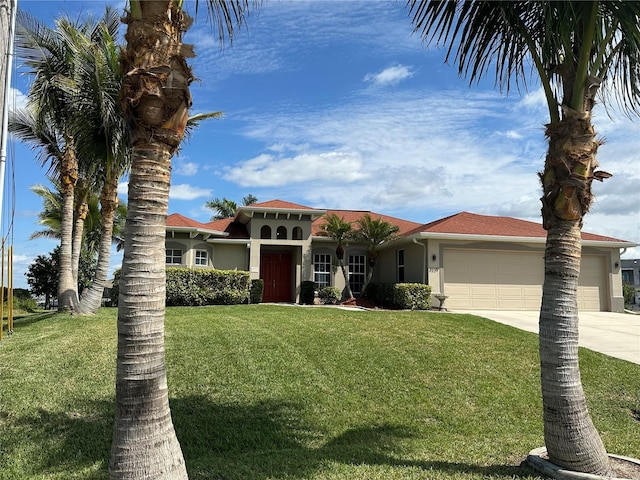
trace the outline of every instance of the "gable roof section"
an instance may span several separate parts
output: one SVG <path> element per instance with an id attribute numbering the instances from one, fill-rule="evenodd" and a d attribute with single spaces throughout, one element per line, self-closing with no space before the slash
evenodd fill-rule
<path id="1" fill-rule="evenodd" d="M 199 232 L 214 235 L 223 236 L 228 237 L 226 230 L 228 221 L 232 221 L 234 219 L 226 219 L 218 221 L 206 223 L 202 223 L 184 216 L 178 213 L 174 213 L 167 216 L 166 223 L 167 228 L 172 231 L 175 232 L 181 231 L 195 234 Z"/>
<path id="2" fill-rule="evenodd" d="M 313 218 L 323 216 L 327 211 L 316 209 L 302 205 L 276 199 L 264 202 L 239 207 L 236 213 L 235 220 L 244 224 L 248 223 L 256 213 L 265 215 L 270 212 L 277 215 L 288 215 L 286 216 L 296 215 L 300 216 L 305 215 L 309 215 Z"/>
<path id="3" fill-rule="evenodd" d="M 502 237 L 514 237 L 546 240 L 546 232 L 541 224 L 509 217 L 481 215 L 467 212 L 462 212 L 420 226 L 407 234 L 407 236 L 418 234 L 420 236 L 433 236 L 448 235 Z M 583 232 L 581 232 L 583 241 L 620 243 L 631 244 L 629 242 L 606 236 Z"/>
<path id="4" fill-rule="evenodd" d="M 249 209 L 253 207 L 272 209 L 300 210 L 316 210 L 310 207 L 290 202 L 283 201 L 278 199 L 252 204 L 244 207 Z"/>

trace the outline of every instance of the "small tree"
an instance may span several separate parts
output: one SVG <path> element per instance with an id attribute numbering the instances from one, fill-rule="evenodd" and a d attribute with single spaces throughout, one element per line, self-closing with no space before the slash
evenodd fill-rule
<path id="1" fill-rule="evenodd" d="M 378 260 L 378 256 L 377 249 L 383 244 L 395 239 L 398 231 L 399 227 L 383 220 L 380 218 L 374 219 L 368 214 L 366 214 L 356 221 L 357 228 L 353 235 L 354 241 L 365 245 L 367 250 L 367 255 L 368 267 L 365 282 L 361 290 L 364 292 L 372 279 L 374 269 Z"/>
<path id="2" fill-rule="evenodd" d="M 37 256 L 33 262 L 29 266 L 25 275 L 31 291 L 33 295 L 38 296 L 44 295 L 45 299 L 45 304 L 44 306 L 47 310 L 51 308 L 51 299 L 56 296 L 58 287 L 58 268 L 59 246 L 53 252 L 46 256 L 42 255 Z"/>
<path id="3" fill-rule="evenodd" d="M 321 224 L 319 235 L 328 237 L 337 242 L 336 252 L 336 256 L 339 262 L 340 267 L 345 280 L 345 287 L 342 293 L 342 300 L 354 297 L 350 286 L 348 273 L 344 261 L 345 247 L 352 236 L 354 232 L 352 223 L 344 220 L 344 217 L 340 217 L 336 214 L 329 214 L 324 217 L 325 223 Z"/>

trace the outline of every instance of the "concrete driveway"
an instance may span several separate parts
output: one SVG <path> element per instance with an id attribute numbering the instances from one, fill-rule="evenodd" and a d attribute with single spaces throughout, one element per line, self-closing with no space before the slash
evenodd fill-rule
<path id="1" fill-rule="evenodd" d="M 606 312 L 580 312 L 579 317 L 579 345 L 610 356 L 640 364 L 640 315 Z M 470 313 L 537 334 L 539 311 L 474 311 L 465 313 Z"/>

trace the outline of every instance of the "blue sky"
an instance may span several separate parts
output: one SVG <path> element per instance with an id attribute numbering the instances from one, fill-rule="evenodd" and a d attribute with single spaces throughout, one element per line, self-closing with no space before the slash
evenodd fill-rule
<path id="1" fill-rule="evenodd" d="M 542 170 L 546 151 L 543 126 L 548 120 L 542 93 L 534 83 L 528 92 L 511 91 L 508 97 L 495 89 L 491 78 L 473 87 L 458 77 L 455 68 L 443 63 L 444 51 L 425 47 L 413 32 L 403 1 L 271 1 L 252 14 L 232 45 L 221 49 L 202 9 L 184 41 L 195 45 L 197 57 L 191 62 L 198 81 L 193 84 L 193 112 L 224 111 L 224 119 L 207 121 L 185 144 L 174 160 L 169 213 L 177 212 L 204 222 L 214 213 L 204 207 L 206 200 L 223 196 L 239 202 L 249 192 L 262 201 L 276 198 L 313 207 L 369 210 L 423 223 L 462 211 L 540 221 L 538 170 Z M 615 175 L 604 183 L 594 183 L 595 202 L 585 221 L 584 230 L 640 243 L 640 122 L 609 115 L 598 107 L 593 120 L 599 134 L 607 140 L 598 153 L 601 168 Z M 31 151 L 16 142 L 9 149 L 15 159 L 15 214 L 14 226 L 15 286 L 26 286 L 23 272 L 36 255 L 52 251 L 55 241 L 27 239 L 39 226 L 35 223 L 42 203 L 29 189 L 30 185 L 47 182 Z M 18 0 L 20 8 L 47 22 L 63 14 L 92 13 L 99 16 L 107 3 L 122 9 L 124 2 Z M 27 91 L 27 78 L 18 74 L 13 78 L 18 103 Z M 640 258 L 640 249 L 630 249 L 623 258 Z M 126 201 L 126 181 L 119 190 Z M 116 254 L 112 263 L 115 268 L 122 258 Z"/>

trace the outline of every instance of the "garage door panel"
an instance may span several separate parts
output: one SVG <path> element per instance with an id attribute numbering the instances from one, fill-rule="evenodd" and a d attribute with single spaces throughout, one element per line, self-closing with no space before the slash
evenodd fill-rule
<path id="1" fill-rule="evenodd" d="M 540 308 L 544 275 L 544 259 L 542 253 L 494 251 L 482 251 L 447 249 L 444 252 L 444 293 L 449 296 L 446 304 L 451 308 L 523 309 L 536 310 Z M 582 271 L 578 293 L 578 305 L 581 310 L 599 310 L 606 307 L 606 292 L 604 284 L 606 281 L 604 256 L 584 256 L 582 260 Z"/>

